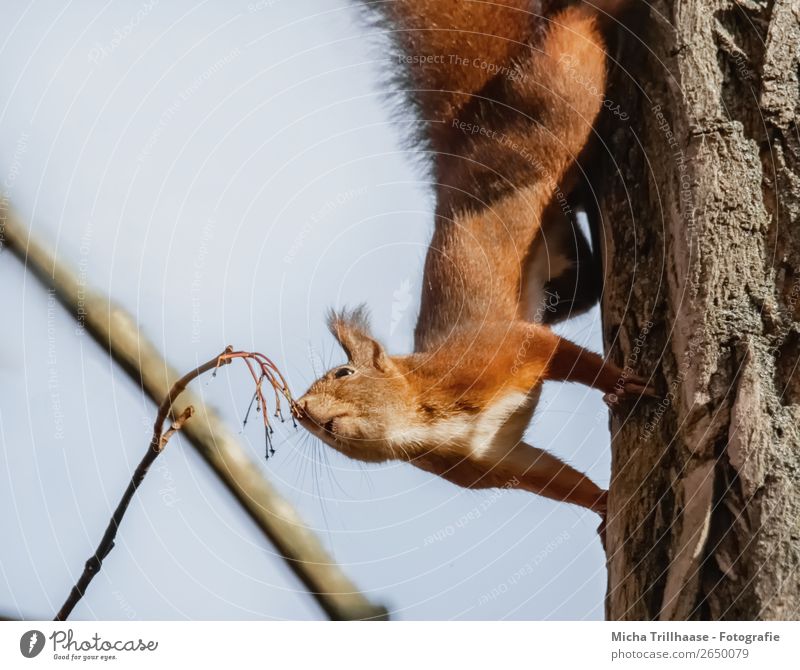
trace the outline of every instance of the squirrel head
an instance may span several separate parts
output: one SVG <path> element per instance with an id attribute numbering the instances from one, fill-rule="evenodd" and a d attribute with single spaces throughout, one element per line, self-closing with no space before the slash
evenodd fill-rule
<path id="1" fill-rule="evenodd" d="M 343 349 L 348 359 L 346 364 L 333 368 L 316 380 L 298 402 L 301 412 L 299 420 L 302 426 L 328 445 L 349 456 L 365 461 L 385 461 L 396 457 L 391 444 L 390 436 L 412 419 L 413 392 L 400 358 L 389 356 L 379 342 L 371 336 L 365 309 L 361 307 L 351 311 L 331 312 L 328 318 L 329 329 Z"/>

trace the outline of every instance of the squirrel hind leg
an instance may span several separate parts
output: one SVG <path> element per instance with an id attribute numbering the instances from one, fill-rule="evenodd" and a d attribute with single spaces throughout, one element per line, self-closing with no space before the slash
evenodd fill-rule
<path id="1" fill-rule="evenodd" d="M 530 445 L 522 441 L 502 456 L 496 466 L 498 470 L 508 475 L 515 487 L 553 499 L 577 505 L 598 513 L 601 517 L 605 515 L 607 504 L 607 493 L 584 474 L 548 452 Z"/>
<path id="2" fill-rule="evenodd" d="M 531 322 L 551 325 L 586 312 L 599 301 L 602 289 L 602 275 L 600 263 L 582 230 L 575 211 L 564 212 L 547 212 L 540 232 L 533 244 L 526 263 L 523 302 L 524 317 Z"/>

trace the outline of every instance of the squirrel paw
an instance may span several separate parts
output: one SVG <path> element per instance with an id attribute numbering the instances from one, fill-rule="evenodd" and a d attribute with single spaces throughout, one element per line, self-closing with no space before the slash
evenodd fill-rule
<path id="1" fill-rule="evenodd" d="M 597 532 L 600 538 L 602 547 L 604 551 L 607 551 L 606 542 L 606 517 L 604 514 L 601 518 L 601 521 L 597 528 Z"/>
<path id="2" fill-rule="evenodd" d="M 641 396 L 653 397 L 654 398 L 659 397 L 655 387 L 648 383 L 646 379 L 640 376 L 628 375 L 612 391 L 605 394 L 603 399 L 610 409 L 615 412 L 619 410 L 620 401 L 626 399 L 637 398 Z"/>
<path id="3" fill-rule="evenodd" d="M 634 375 L 630 375 L 624 380 L 623 389 L 623 395 L 627 397 L 643 395 L 651 397 L 658 397 L 658 394 L 654 386 L 648 383 L 648 380 L 643 377 Z"/>
<path id="4" fill-rule="evenodd" d="M 606 526 L 608 497 L 608 491 L 603 491 L 598 497 L 595 503 L 592 507 L 593 511 L 599 514 L 601 518 L 601 522 L 597 528 L 597 532 L 600 538 L 603 549 L 606 550 Z"/>

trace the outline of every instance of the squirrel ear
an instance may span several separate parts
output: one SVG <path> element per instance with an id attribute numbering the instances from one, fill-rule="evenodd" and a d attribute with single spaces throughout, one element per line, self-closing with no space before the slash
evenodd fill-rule
<path id="1" fill-rule="evenodd" d="M 331 332 L 345 351 L 349 361 L 357 365 L 376 367 L 380 370 L 385 370 L 388 363 L 388 357 L 382 346 L 371 336 L 366 307 L 362 305 L 352 310 L 330 311 L 328 317 L 328 326 Z"/>

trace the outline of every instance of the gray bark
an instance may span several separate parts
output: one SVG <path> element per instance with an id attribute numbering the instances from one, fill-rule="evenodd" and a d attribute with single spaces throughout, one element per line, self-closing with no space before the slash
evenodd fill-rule
<path id="1" fill-rule="evenodd" d="M 800 615 L 800 426 L 800 139 L 798 135 L 800 15 L 799 0 L 655 0 L 648 11 L 633 12 L 619 46 L 607 96 L 609 109 L 618 103 L 627 116 L 607 113 L 602 126 L 606 144 L 598 190 L 603 196 L 605 287 L 603 313 L 605 346 L 617 363 L 654 377 L 664 400 L 628 402 L 612 420 L 612 478 L 607 536 L 608 569 L 607 615 L 608 619 L 797 619 Z"/>

